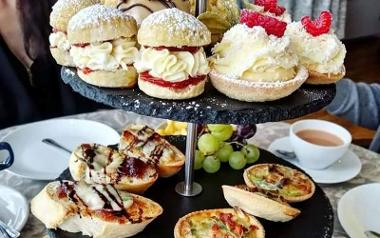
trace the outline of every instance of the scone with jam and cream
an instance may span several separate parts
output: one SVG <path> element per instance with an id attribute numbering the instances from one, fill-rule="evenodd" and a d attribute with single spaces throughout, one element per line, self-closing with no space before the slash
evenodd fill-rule
<path id="1" fill-rule="evenodd" d="M 53 57 L 58 64 L 66 66 L 75 66 L 73 61 L 69 54 L 70 48 L 70 44 L 67 38 L 67 26 L 69 21 L 76 13 L 82 9 L 95 4 L 99 1 L 97 0 L 58 0 L 52 8 L 52 11 L 50 15 L 50 24 L 53 28 L 53 32 L 49 36 L 50 50 Z"/>
<path id="2" fill-rule="evenodd" d="M 297 55 L 290 50 L 290 42 L 289 38 L 283 35 L 287 24 L 276 19 L 259 13 L 247 10 L 242 10 L 241 24 L 237 24 L 224 34 L 222 41 L 213 48 L 213 55 L 211 59 L 211 67 L 210 78 L 213 85 L 217 90 L 229 97 L 243 101 L 254 102 L 272 101 L 290 95 L 304 83 L 308 76 L 307 69 L 299 64 Z"/>
<path id="3" fill-rule="evenodd" d="M 286 11 L 285 7 L 278 5 L 278 1 L 276 0 L 254 0 L 250 3 L 249 0 L 243 0 L 243 3 L 245 8 L 262 14 L 268 16 L 273 17 L 279 20 L 287 23 L 291 23 L 292 21 L 290 14 Z"/>
<path id="4" fill-rule="evenodd" d="M 138 33 L 138 42 L 141 46 L 140 52 L 140 56 L 134 65 L 139 73 L 138 85 L 143 92 L 150 96 L 163 99 L 185 99 L 195 97 L 203 93 L 205 84 L 209 70 L 208 62 L 203 47 L 211 42 L 211 34 L 205 25 L 193 16 L 177 9 L 173 8 L 155 12 L 143 20 Z"/>
<path id="5" fill-rule="evenodd" d="M 346 49 L 344 45 L 337 37 L 331 29 L 332 17 L 331 13 L 327 11 L 323 11 L 318 19 L 311 21 L 310 17 L 303 17 L 301 22 L 295 22 L 288 25 L 285 35 L 289 37 L 291 41 L 290 47 L 298 55 L 301 64 L 307 68 L 309 72 L 309 78 L 306 83 L 313 84 L 329 84 L 337 81 L 344 77 L 345 73 L 344 61 L 346 53 Z"/>
<path id="6" fill-rule="evenodd" d="M 68 26 L 68 39 L 71 45 L 70 54 L 78 70 L 78 75 L 81 79 L 90 84 L 103 87 L 121 87 L 125 88 L 132 87 L 136 84 L 137 78 L 137 73 L 133 65 L 138 55 L 138 50 L 136 47 L 136 38 L 137 28 L 136 21 L 130 16 L 125 15 L 120 11 L 116 9 L 97 4 L 83 9 L 70 19 Z"/>

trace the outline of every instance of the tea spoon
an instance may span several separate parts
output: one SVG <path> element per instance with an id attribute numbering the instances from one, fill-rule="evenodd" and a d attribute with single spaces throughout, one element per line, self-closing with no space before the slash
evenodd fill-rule
<path id="1" fill-rule="evenodd" d="M 68 149 L 60 144 L 54 140 L 50 138 L 45 138 L 41 140 L 43 141 L 42 142 L 54 147 L 55 147 L 71 154 L 71 150 Z"/>
<path id="2" fill-rule="evenodd" d="M 291 160 L 296 159 L 296 154 L 292 151 L 281 150 L 277 149 L 276 151 L 275 149 L 275 152 L 286 159 L 287 159 Z"/>

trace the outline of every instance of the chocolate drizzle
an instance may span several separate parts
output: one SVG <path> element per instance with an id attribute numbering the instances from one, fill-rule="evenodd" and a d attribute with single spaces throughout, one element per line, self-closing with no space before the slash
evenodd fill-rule
<path id="1" fill-rule="evenodd" d="M 155 11 L 148 6 L 140 3 L 133 4 L 126 8 L 122 8 L 122 5 L 127 3 L 129 1 L 127 0 L 122 0 L 118 3 L 117 8 L 118 9 L 124 12 L 128 11 L 136 7 L 141 7 L 147 10 L 151 13 L 152 13 L 154 12 Z M 169 0 L 156 0 L 159 2 L 166 8 L 176 8 L 176 4 L 173 1 Z M 150 2 L 153 0 L 149 0 Z M 184 1 L 186 0 L 182 0 Z"/>

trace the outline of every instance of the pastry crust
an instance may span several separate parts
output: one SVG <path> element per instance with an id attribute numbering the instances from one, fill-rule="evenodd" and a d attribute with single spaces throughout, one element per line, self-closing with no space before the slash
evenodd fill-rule
<path id="1" fill-rule="evenodd" d="M 58 197 L 57 190 L 58 186 L 60 186 L 60 182 L 56 181 L 46 185 L 41 192 L 32 199 L 31 204 L 31 210 L 34 215 L 50 229 L 55 229 L 59 228 L 71 232 L 81 232 L 85 235 L 92 236 L 96 238 L 107 238 L 130 237 L 140 232 L 151 222 L 158 216 L 162 214 L 163 210 L 160 205 L 151 200 L 138 195 L 130 194 L 132 197 L 134 202 L 129 208 L 125 207 L 127 213 L 133 216 L 139 216 L 141 222 L 130 222 L 128 219 L 127 222 L 119 222 L 117 217 L 110 219 L 105 219 L 95 211 L 89 210 L 80 210 L 78 205 L 67 199 L 62 199 Z M 137 215 L 138 211 L 141 211 L 141 214 Z"/>
<path id="2" fill-rule="evenodd" d="M 50 51 L 53 57 L 57 63 L 57 64 L 70 67 L 74 67 L 75 66 L 71 56 L 70 57 L 69 51 L 60 49 L 56 47 L 57 48 L 50 48 Z"/>
<path id="3" fill-rule="evenodd" d="M 211 216 L 216 213 L 222 212 L 223 213 L 229 213 L 236 214 L 236 210 L 229 208 L 225 208 L 221 209 L 215 209 L 203 210 L 192 212 L 186 215 L 179 219 L 175 226 L 174 231 L 174 237 L 177 238 L 190 238 L 190 236 L 184 236 L 185 232 L 189 230 L 189 224 L 187 220 L 190 217 L 195 215 L 204 214 L 202 213 L 207 214 Z M 255 218 L 253 216 L 247 215 L 246 215 L 249 219 L 250 224 L 256 226 L 258 229 L 255 237 L 258 238 L 264 238 L 265 236 L 265 232 L 263 227 L 259 221 Z"/>
<path id="4" fill-rule="evenodd" d="M 169 143 L 166 139 L 163 138 L 151 128 L 141 125 L 136 125 L 132 124 L 127 127 L 122 134 L 119 145 L 119 151 L 139 151 L 139 153 L 142 153 L 153 162 L 158 164 L 158 168 L 160 177 L 169 177 L 175 174 L 180 171 L 183 166 L 185 162 L 185 157 L 183 153 L 177 148 Z M 151 154 L 158 148 L 163 151 L 160 158 L 156 158 Z M 143 131 L 146 130 L 143 135 L 139 138 L 140 131 Z M 155 139 L 148 140 L 151 136 Z M 143 146 L 139 145 L 141 142 Z M 147 138 L 144 140 L 145 135 Z"/>
<path id="5" fill-rule="evenodd" d="M 66 32 L 67 28 L 67 25 L 70 19 L 78 12 L 82 9 L 98 3 L 99 3 L 99 0 L 79 0 L 81 1 L 75 0 L 58 0 L 54 5 L 52 8 L 52 11 L 50 15 L 50 25 L 54 28 L 60 31 Z"/>
<path id="6" fill-rule="evenodd" d="M 231 207 L 238 207 L 244 211 L 252 215 L 276 222 L 286 222 L 295 218 L 300 214 L 300 210 L 296 209 L 285 203 L 280 202 L 269 198 L 260 193 L 247 191 L 243 189 L 233 186 L 223 185 L 222 187 L 224 196 L 226 200 Z"/>
<path id="7" fill-rule="evenodd" d="M 316 72 L 318 71 L 309 70 L 309 77 L 307 81 L 306 82 L 307 84 L 318 85 L 322 85 L 335 83 L 341 79 L 345 76 L 346 72 L 345 66 L 342 66 L 341 70 L 340 72 L 336 74 L 322 73 Z"/>
<path id="8" fill-rule="evenodd" d="M 135 86 L 137 81 L 137 74 L 136 69 L 132 66 L 128 66 L 128 70 L 120 69 L 113 71 L 108 71 L 96 70 L 91 72 L 87 74 L 83 73 L 83 71 L 79 69 L 77 71 L 79 77 L 84 81 L 89 84 L 101 87 L 114 88 L 130 88 Z"/>
<path id="9" fill-rule="evenodd" d="M 148 167 L 143 176 L 144 177 L 132 177 L 118 172 L 118 168 L 112 168 L 112 165 L 108 165 L 112 162 L 112 160 L 121 158 L 124 156 L 119 155 L 118 152 L 104 146 L 96 145 L 97 147 L 95 151 L 99 156 L 103 156 L 111 161 L 106 165 L 96 171 L 90 168 L 88 163 L 86 163 L 86 160 L 82 158 L 84 153 L 82 146 L 77 147 L 73 152 L 70 157 L 69 162 L 69 169 L 72 176 L 75 181 L 84 181 L 89 184 L 93 184 L 97 183 L 95 176 L 99 176 L 100 173 L 103 178 L 102 183 L 112 184 L 115 188 L 121 190 L 140 194 L 146 191 L 150 186 L 154 184 L 158 177 L 158 174 L 154 166 Z M 111 167 L 112 171 L 109 169 L 104 169 L 110 167 Z M 105 170 L 107 174 L 103 174 Z M 92 147 L 95 145 L 89 145 Z M 138 167 L 133 169 L 139 169 Z M 97 163 L 98 165 L 101 163 Z M 107 178 L 103 177 L 107 176 Z M 106 182 L 103 180 L 107 180 Z"/>
<path id="10" fill-rule="evenodd" d="M 146 94 L 153 97 L 162 99 L 179 100 L 193 98 L 200 95 L 204 92 L 204 90 L 206 79 L 200 82 L 195 85 L 190 85 L 185 88 L 181 89 L 177 89 L 166 87 L 162 87 L 158 85 L 152 83 L 139 78 L 138 81 L 138 85 L 141 91 L 142 91 Z"/>
<path id="11" fill-rule="evenodd" d="M 193 16 L 175 8 L 171 8 L 158 11 L 150 15 L 142 21 L 138 34 L 138 43 L 143 46 L 156 47 L 160 46 L 171 47 L 183 47 L 181 46 L 197 47 L 207 45 L 211 42 L 211 34 L 207 27 L 203 23 Z"/>
<path id="12" fill-rule="evenodd" d="M 259 187 L 251 181 L 248 176 L 249 172 L 249 171 L 260 168 L 261 167 L 277 167 L 285 169 L 292 173 L 292 176 L 297 175 L 295 176 L 299 176 L 297 178 L 286 176 L 284 175 L 285 178 L 290 180 L 291 184 L 293 182 L 297 182 L 297 179 L 300 179 L 307 183 L 310 189 L 310 190 L 307 194 L 294 196 L 287 195 L 283 194 L 279 194 L 277 190 L 273 192 L 273 195 L 277 195 L 279 196 L 287 202 L 291 203 L 300 202 L 304 201 L 312 197 L 315 191 L 315 185 L 313 181 L 306 175 L 298 170 L 281 165 L 277 164 L 271 164 L 266 163 L 262 164 L 257 164 L 245 169 L 244 174 L 243 173 L 244 180 L 247 186 L 252 188 Z M 266 190 L 266 189 L 262 187 L 260 187 L 262 190 Z M 271 192 L 271 190 L 267 190 L 268 191 L 266 192 Z"/>
<path id="13" fill-rule="evenodd" d="M 241 101 L 252 102 L 259 102 L 272 101 L 288 96 L 298 89 L 307 79 L 308 75 L 308 72 L 306 68 L 300 65 L 297 70 L 297 74 L 294 79 L 289 80 L 284 82 L 250 82 L 246 80 L 233 79 L 225 75 L 219 73 L 214 70 L 211 71 L 209 75 L 212 83 L 215 88 L 220 92 L 231 98 L 236 99 Z"/>
<path id="14" fill-rule="evenodd" d="M 120 11 L 116 9 L 97 4 L 81 10 L 74 16 L 69 21 L 67 29 L 68 39 L 71 45 L 72 44 L 91 43 L 100 42 L 117 39 L 123 37 L 132 37 L 136 35 L 137 31 L 137 25 L 135 19 L 132 17 L 124 14 Z"/>

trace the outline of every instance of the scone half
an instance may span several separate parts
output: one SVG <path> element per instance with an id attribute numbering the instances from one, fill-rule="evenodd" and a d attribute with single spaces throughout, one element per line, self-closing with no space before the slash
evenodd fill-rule
<path id="1" fill-rule="evenodd" d="M 138 151 L 154 163 L 157 163 L 159 170 L 159 175 L 162 177 L 169 177 L 175 174 L 183 167 L 185 160 L 185 156 L 179 149 L 172 145 L 165 139 L 148 126 L 136 124 L 130 124 L 123 132 L 120 141 L 119 146 L 119 150 L 123 152 L 134 151 Z"/>
<path id="2" fill-rule="evenodd" d="M 307 84 L 318 85 L 332 84 L 335 83 L 341 79 L 345 76 L 346 72 L 345 66 L 342 66 L 341 71 L 338 73 L 321 73 L 313 70 L 309 70 L 309 77 L 306 82 Z"/>
<path id="3" fill-rule="evenodd" d="M 248 187 L 254 188 L 258 188 L 265 191 L 273 196 L 281 197 L 284 201 L 291 203 L 296 202 L 301 202 L 306 200 L 312 197 L 315 191 L 315 185 L 313 181 L 306 175 L 300 171 L 292 168 L 277 164 L 262 163 L 264 164 L 257 164 L 245 169 L 243 176 L 245 182 Z"/>
<path id="4" fill-rule="evenodd" d="M 265 232 L 263 227 L 259 221 L 255 218 L 238 209 L 225 208 L 223 209 L 214 209 L 197 211 L 190 213 L 179 219 L 174 228 L 174 237 L 177 238 L 210 237 L 246 237 L 265 238 Z M 232 224 L 242 229 L 234 229 L 235 231 L 232 231 L 231 226 L 227 224 Z M 239 230 L 244 233 L 237 234 L 236 230 Z M 234 232 L 234 236 L 226 236 Z"/>
<path id="5" fill-rule="evenodd" d="M 221 74 L 214 70 L 209 73 L 210 78 L 213 86 L 220 92 L 231 98 L 236 99 L 241 101 L 252 102 L 259 102 L 272 101 L 288 96 L 298 89 L 308 78 L 308 73 L 307 69 L 303 66 L 299 66 L 297 69 L 297 75 L 292 79 L 287 81 L 281 82 L 256 82 L 238 79 L 234 79 L 226 75 Z"/>
<path id="6" fill-rule="evenodd" d="M 140 155 L 120 153 L 119 152 L 108 147 L 96 144 L 82 144 L 76 148 L 70 156 L 69 165 L 69 169 L 72 176 L 75 181 L 84 181 L 89 184 L 113 184 L 117 189 L 135 193 L 142 193 L 148 189 L 158 179 L 158 173 L 156 167 L 145 158 Z"/>
<path id="7" fill-rule="evenodd" d="M 41 192 L 32 199 L 31 204 L 31 211 L 47 228 L 54 229 L 58 228 L 70 232 L 82 232 L 83 235 L 87 235 L 99 238 L 107 238 L 130 237 L 140 232 L 152 221 L 163 212 L 160 205 L 144 197 L 115 190 L 111 185 L 100 185 L 94 186 L 83 183 L 79 185 L 70 181 L 56 181 L 46 185 Z M 114 197 L 106 196 L 108 200 L 102 200 L 98 194 L 114 194 Z M 113 208 L 105 208 L 111 206 Z"/>
<path id="8" fill-rule="evenodd" d="M 100 87 L 113 88 L 133 88 L 136 84 L 137 72 L 133 66 L 128 66 L 126 70 L 122 69 L 118 69 L 114 71 L 96 70 L 91 71 L 78 69 L 78 76 L 84 81 L 89 84 Z"/>
<path id="9" fill-rule="evenodd" d="M 272 221 L 277 222 L 286 222 L 292 220 L 300 214 L 300 210 L 299 210 L 288 205 L 287 203 L 278 201 L 270 198 L 262 193 L 254 192 L 254 190 L 250 190 L 247 186 L 233 186 L 223 185 L 222 187 L 224 196 L 226 200 L 231 207 L 237 207 L 250 214 L 259 217 Z"/>

